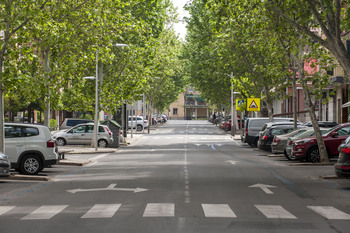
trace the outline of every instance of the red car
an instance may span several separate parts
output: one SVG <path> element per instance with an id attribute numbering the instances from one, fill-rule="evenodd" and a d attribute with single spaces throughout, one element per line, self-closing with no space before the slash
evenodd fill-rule
<path id="1" fill-rule="evenodd" d="M 344 123 L 346 124 L 341 124 L 330 129 L 326 131 L 322 134 L 325 145 L 328 153 L 328 157 L 338 156 L 339 154 L 338 148 L 341 143 L 350 135 L 350 123 Z M 296 160 L 306 160 L 310 162 L 319 162 L 320 160 L 319 152 L 318 147 L 315 136 L 312 136 L 295 141 L 293 145 L 293 153 Z"/>
<path id="2" fill-rule="evenodd" d="M 227 133 L 227 131 L 231 131 L 231 119 L 229 119 L 222 123 L 222 129 L 226 131 Z M 240 130 L 241 128 L 241 123 L 240 116 L 237 115 L 238 127 Z M 243 122 L 243 126 L 244 128 L 244 124 Z"/>

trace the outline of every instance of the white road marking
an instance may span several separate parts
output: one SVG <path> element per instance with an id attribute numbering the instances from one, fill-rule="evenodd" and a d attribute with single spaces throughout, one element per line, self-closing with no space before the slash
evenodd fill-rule
<path id="1" fill-rule="evenodd" d="M 225 162 L 227 162 L 233 164 L 231 165 L 236 165 L 237 163 L 237 161 L 229 160 Z"/>
<path id="2" fill-rule="evenodd" d="M 279 205 L 255 205 L 256 208 L 260 211 L 268 218 L 287 219 L 297 219 L 297 217 L 292 214 Z"/>
<path id="3" fill-rule="evenodd" d="M 273 194 L 273 192 L 268 188 L 276 188 L 276 186 L 269 185 L 263 184 L 257 184 L 249 186 L 249 188 L 260 188 L 267 194 Z"/>
<path id="4" fill-rule="evenodd" d="M 9 211 L 15 207 L 16 206 L 0 206 L 0 215 L 1 215 Z"/>
<path id="5" fill-rule="evenodd" d="M 144 212 L 143 217 L 174 217 L 175 215 L 175 207 L 173 203 L 148 203 Z"/>
<path id="6" fill-rule="evenodd" d="M 306 206 L 310 209 L 328 219 L 337 220 L 348 220 L 350 219 L 350 215 L 331 206 Z"/>
<path id="7" fill-rule="evenodd" d="M 230 207 L 226 204 L 202 204 L 202 206 L 204 213 L 206 217 L 214 217 L 231 218 L 235 218 L 237 217 Z"/>
<path id="8" fill-rule="evenodd" d="M 111 218 L 119 208 L 120 208 L 121 204 L 96 204 L 85 214 L 80 218 Z"/>
<path id="9" fill-rule="evenodd" d="M 45 219 L 49 219 L 59 213 L 67 207 L 69 206 L 67 205 L 43 205 L 31 213 L 22 218 L 21 220 L 34 220 Z"/>

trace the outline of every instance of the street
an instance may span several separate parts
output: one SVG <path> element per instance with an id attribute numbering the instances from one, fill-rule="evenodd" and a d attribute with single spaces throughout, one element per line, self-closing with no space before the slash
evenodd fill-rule
<path id="1" fill-rule="evenodd" d="M 350 224 L 350 181 L 339 179 L 324 179 L 325 176 L 334 175 L 333 165 L 320 166 L 302 165 L 298 162 L 287 161 L 284 156 L 268 157 L 270 153 L 257 150 L 236 140 L 214 125 L 206 121 L 181 121 L 171 120 L 147 134 L 137 135 L 137 139 L 129 146 L 120 148 L 114 153 L 67 155 L 79 160 L 92 160 L 88 164 L 81 167 L 56 165 L 44 170 L 45 175 L 52 177 L 50 181 L 31 181 L 1 180 L 0 205 L 0 232 L 8 233 L 21 232 L 34 233 L 89 232 L 156 233 L 174 232 L 183 233 L 270 232 L 349 232 Z"/>

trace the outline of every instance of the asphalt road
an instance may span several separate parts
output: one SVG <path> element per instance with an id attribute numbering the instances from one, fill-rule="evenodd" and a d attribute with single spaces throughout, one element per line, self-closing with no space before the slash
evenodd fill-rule
<path id="1" fill-rule="evenodd" d="M 130 146 L 119 149 L 116 153 L 85 154 L 73 155 L 74 159 L 92 159 L 91 163 L 82 167 L 60 166 L 45 170 L 45 175 L 51 177 L 51 181 L 0 181 L 0 232 L 52 233 L 73 232 L 95 233 L 100 232 L 143 233 L 157 233 L 176 232 L 180 233 L 263 232 L 350 232 L 350 180 L 332 179 L 324 179 L 320 177 L 334 174 L 334 168 L 330 166 L 296 166 L 282 157 L 266 157 L 268 153 L 256 150 L 235 140 L 213 125 L 204 121 L 170 121 L 148 135 L 144 134 Z"/>

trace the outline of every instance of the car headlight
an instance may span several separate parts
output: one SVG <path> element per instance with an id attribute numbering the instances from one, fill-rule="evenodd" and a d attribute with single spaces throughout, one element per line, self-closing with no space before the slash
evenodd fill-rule
<path id="1" fill-rule="evenodd" d="M 311 141 L 313 139 L 304 139 L 306 140 L 297 141 L 296 140 L 295 145 L 299 145 L 307 143 Z"/>

